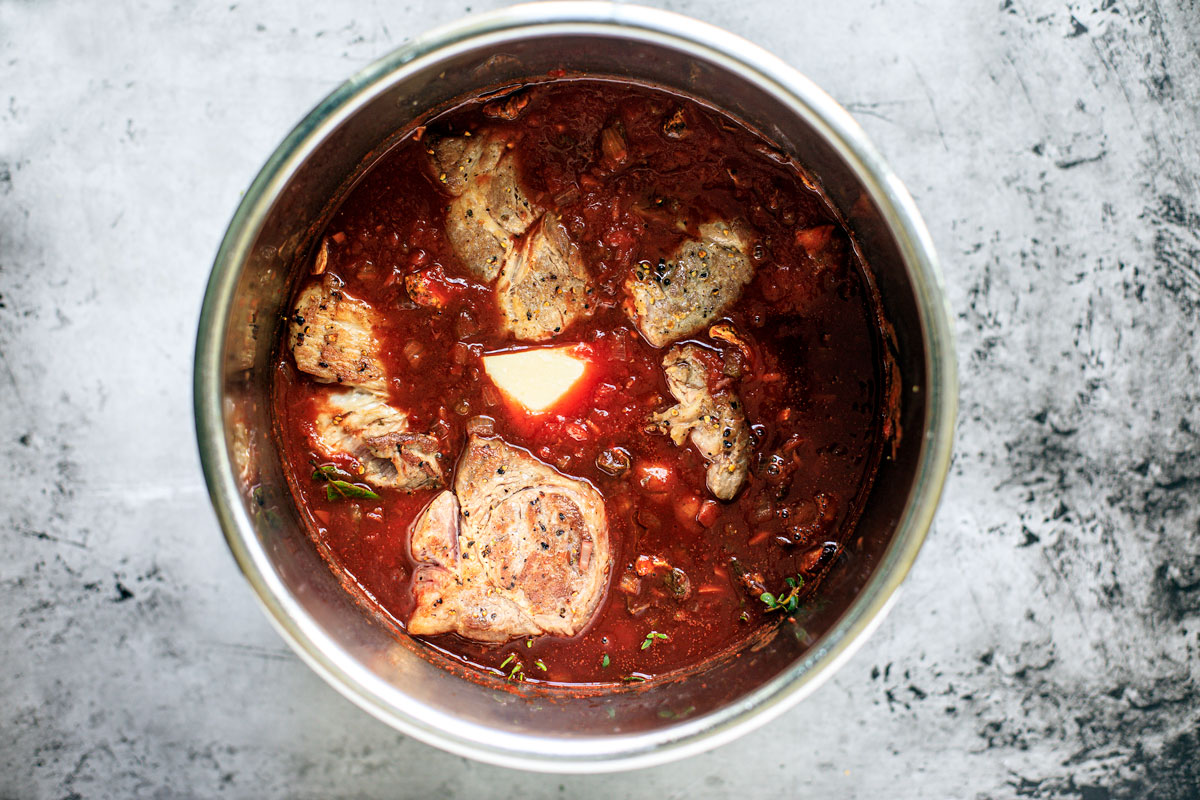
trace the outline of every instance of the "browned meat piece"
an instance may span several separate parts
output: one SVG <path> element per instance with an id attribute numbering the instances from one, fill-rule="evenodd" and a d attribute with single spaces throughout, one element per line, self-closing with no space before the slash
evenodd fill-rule
<path id="1" fill-rule="evenodd" d="M 589 312 L 591 305 L 588 273 L 578 252 L 555 213 L 547 212 L 529 235 L 524 238 L 504 265 L 497 287 L 498 301 L 507 326 L 518 340 L 536 341 L 548 339 L 567 329 L 575 320 Z"/>
<path id="2" fill-rule="evenodd" d="M 753 269 L 747 256 L 747 240 L 734 226 L 721 220 L 700 226 L 701 239 L 684 242 L 669 258 L 660 260 L 657 265 L 642 263 L 625 285 L 629 297 L 625 311 L 650 344 L 658 348 L 695 333 L 711 323 L 730 305 L 739 298 L 744 287 L 753 278 Z"/>
<path id="3" fill-rule="evenodd" d="M 731 500 L 741 487 L 747 475 L 750 455 L 749 429 L 739 398 L 731 391 L 711 392 L 709 370 L 703 362 L 700 347 L 689 344 L 671 348 L 664 358 L 663 363 L 669 390 L 679 403 L 654 417 L 654 422 L 666 426 L 673 441 L 680 446 L 690 434 L 691 442 L 709 463 L 707 471 L 707 487 L 719 500 Z"/>
<path id="4" fill-rule="evenodd" d="M 519 92 L 498 99 L 486 104 L 482 109 L 485 116 L 510 121 L 518 119 L 529 103 L 529 95 L 525 92 Z"/>
<path id="5" fill-rule="evenodd" d="M 546 634 L 568 636 L 580 631 L 593 615 L 604 592 L 612 567 L 603 497 L 587 482 L 565 476 L 528 454 L 497 439 L 471 436 L 458 468 L 454 494 L 442 492 L 415 522 L 411 542 L 413 557 L 422 564 L 415 576 L 416 607 L 406 626 L 414 634 L 456 633 L 473 640 L 501 642 L 516 637 Z"/>
<path id="6" fill-rule="evenodd" d="M 496 277 L 507 253 L 513 247 L 513 237 L 523 234 L 541 213 L 541 209 L 530 201 L 520 186 L 515 158 L 503 139 L 496 135 L 481 133 L 476 135 L 444 138 L 432 143 L 434 166 L 438 179 L 454 197 L 447 210 L 446 234 L 465 267 L 482 280 L 490 281 Z"/>
<path id="7" fill-rule="evenodd" d="M 476 171 L 486 174 L 493 171 L 504 152 L 504 143 L 498 139 L 491 139 L 485 136 L 464 135 L 459 137 L 448 137 L 437 139 L 431 143 L 434 167 L 438 179 L 454 197 L 461 196 L 471 184 Z"/>
<path id="8" fill-rule="evenodd" d="M 354 390 L 345 392 L 332 392 L 322 398 L 315 421 L 314 432 L 317 447 L 329 455 L 348 454 L 357 460 L 362 469 L 361 479 L 379 488 L 392 488 L 410 491 L 441 486 L 443 478 L 437 439 L 429 435 L 410 432 L 407 414 L 392 407 L 370 392 Z"/>
<path id="9" fill-rule="evenodd" d="M 386 391 L 386 377 L 379 359 L 378 346 L 373 333 L 373 311 L 367 303 L 344 296 L 339 280 L 327 274 L 321 281 L 312 284 L 301 293 L 291 319 L 289 338 L 297 367 L 323 383 L 338 383 L 379 392 Z"/>
<path id="10" fill-rule="evenodd" d="M 523 234 L 541 214 L 543 210 L 531 202 L 520 185 L 515 158 L 509 153 L 500 158 L 495 168 L 490 174 L 475 173 L 475 182 L 483 188 L 487 202 L 487 209 L 494 220 L 505 230 L 514 235 Z"/>
<path id="11" fill-rule="evenodd" d="M 350 391 L 332 391 L 319 399 L 313 433 L 315 446 L 329 456 L 345 453 L 358 461 L 362 480 L 380 488 L 394 488 L 410 491 L 442 485 L 442 471 L 436 438 L 409 431 L 407 414 L 388 405 L 382 396 L 387 387 L 386 376 L 379 358 L 379 346 L 374 334 L 373 311 L 366 303 L 345 296 L 336 278 L 327 274 L 320 282 L 312 284 L 302 292 L 291 321 L 290 342 L 298 368 L 312 375 L 319 382 L 344 384 Z"/>
<path id="12" fill-rule="evenodd" d="M 513 238 L 488 214 L 486 200 L 480 192 L 471 191 L 452 200 L 446 212 L 445 225 L 446 235 L 463 265 L 471 275 L 485 282 L 491 282 L 498 275 L 508 253 L 513 245 Z"/>
<path id="13" fill-rule="evenodd" d="M 453 492 L 446 490 L 438 494 L 430 503 L 413 524 L 410 545 L 414 558 L 423 565 L 442 569 L 448 572 L 454 569 L 459 559 L 458 545 L 460 514 L 458 502 Z"/>

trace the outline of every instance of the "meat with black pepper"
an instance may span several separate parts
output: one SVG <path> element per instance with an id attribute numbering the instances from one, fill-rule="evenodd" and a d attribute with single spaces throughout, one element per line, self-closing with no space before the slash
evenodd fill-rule
<path id="1" fill-rule="evenodd" d="M 568 636 L 579 632 L 595 613 L 612 568 L 607 522 L 602 497 L 588 482 L 561 474 L 528 453 L 496 438 L 471 437 L 458 467 L 454 493 L 441 492 L 414 523 L 411 540 L 412 556 L 420 563 L 415 582 L 416 606 L 406 626 L 414 634 L 456 633 L 469 639 L 500 642 L 516 637 L 546 634 Z"/>
<path id="2" fill-rule="evenodd" d="M 530 200 L 520 185 L 515 157 L 504 138 L 496 134 L 481 132 L 475 135 L 441 138 L 430 145 L 434 172 L 438 180 L 452 196 L 446 212 L 446 234 L 466 270 L 481 280 L 490 281 L 496 278 L 507 255 L 514 246 L 514 237 L 523 234 L 542 213 L 542 209 Z"/>
<path id="3" fill-rule="evenodd" d="M 716 319 L 740 297 L 743 289 L 753 277 L 753 268 L 747 255 L 748 247 L 747 235 L 737 226 L 722 219 L 700 226 L 700 238 L 687 240 L 670 255 L 655 263 L 643 262 L 635 267 L 634 274 L 624 283 L 628 296 L 625 306 L 626 313 L 651 345 L 661 347 L 702 330 Z"/>
<path id="4" fill-rule="evenodd" d="M 563 332 L 578 319 L 589 314 L 593 304 L 588 272 L 576 248 L 556 214 L 548 211 L 522 240 L 505 262 L 496 289 L 499 305 L 508 328 L 518 340 L 540 341 L 552 338 Z"/>
<path id="5" fill-rule="evenodd" d="M 373 312 L 369 305 L 344 294 L 339 279 L 327 273 L 322 279 L 308 286 L 301 292 L 290 321 L 289 342 L 297 367 L 322 383 L 336 383 L 377 392 L 386 391 L 386 378 L 379 356 L 379 347 L 374 333 Z"/>
<path id="6" fill-rule="evenodd" d="M 331 392 L 320 399 L 313 429 L 316 447 L 330 457 L 340 454 L 351 455 L 363 470 L 358 477 L 377 488 L 389 488 L 411 491 L 442 486 L 443 474 L 437 439 L 432 436 L 410 431 L 407 414 L 387 404 L 376 394 L 359 390 L 342 392 Z"/>
<path id="7" fill-rule="evenodd" d="M 653 423 L 664 426 L 676 445 L 682 445 L 688 437 L 709 464 L 706 474 L 708 488 L 719 500 L 732 500 L 746 479 L 751 452 L 749 427 L 738 395 L 727 389 L 714 392 L 712 388 L 712 373 L 705 361 L 702 349 L 694 344 L 673 346 L 662 360 L 669 390 L 679 403 L 654 416 Z"/>

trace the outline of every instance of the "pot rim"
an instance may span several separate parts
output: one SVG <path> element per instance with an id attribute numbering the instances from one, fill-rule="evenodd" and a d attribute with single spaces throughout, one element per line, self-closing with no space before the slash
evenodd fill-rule
<path id="1" fill-rule="evenodd" d="M 445 750 L 499 766 L 557 773 L 594 773 L 659 765 L 716 747 L 769 722 L 810 694 L 852 656 L 888 613 L 931 525 L 950 464 L 957 407 L 957 378 L 952 329 L 932 240 L 911 197 L 847 111 L 793 67 L 754 44 L 714 26 L 675 13 L 626 4 L 586 0 L 518 5 L 461 19 L 420 36 L 364 68 L 332 92 L 287 135 L 248 188 L 231 221 L 214 262 L 200 316 L 195 356 L 194 403 L 199 451 L 209 493 L 227 543 L 269 620 L 303 661 L 349 700 L 402 733 Z M 523 37 L 543 37 L 583 33 L 624 38 L 690 52 L 764 89 L 811 125 L 846 163 L 876 204 L 900 250 L 915 294 L 927 357 L 926 426 L 915 482 L 893 539 L 876 570 L 836 624 L 796 663 L 740 700 L 701 717 L 647 733 L 571 739 L 507 733 L 465 721 L 416 702 L 368 671 L 327 636 L 288 592 L 274 570 L 242 502 L 224 434 L 223 365 L 228 319 L 238 278 L 256 234 L 274 200 L 299 167 L 325 137 L 370 100 L 411 73 L 462 50 Z"/>

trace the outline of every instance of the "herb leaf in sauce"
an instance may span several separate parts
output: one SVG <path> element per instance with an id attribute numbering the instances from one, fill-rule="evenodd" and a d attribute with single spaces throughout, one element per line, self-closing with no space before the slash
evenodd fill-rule
<path id="1" fill-rule="evenodd" d="M 500 663 L 499 668 L 503 673 L 510 663 L 514 664 L 508 674 L 507 678 L 512 681 L 521 682 L 525 681 L 522 662 L 518 660 L 516 654 L 511 653 Z M 544 670 L 545 668 L 539 660 L 538 665 Z"/>
<path id="2" fill-rule="evenodd" d="M 639 649 L 645 650 L 652 646 L 652 645 L 656 639 L 661 639 L 665 640 L 669 638 L 667 634 L 660 633 L 656 631 L 651 631 L 646 636 Z"/>
<path id="3" fill-rule="evenodd" d="M 343 474 L 335 465 L 329 464 L 320 465 L 313 461 L 314 471 L 311 477 L 315 480 L 329 480 Z"/>
<path id="4" fill-rule="evenodd" d="M 312 479 L 326 482 L 326 494 L 327 500 L 332 501 L 343 499 L 379 499 L 379 495 L 364 485 L 356 484 L 342 478 L 346 474 L 331 464 L 319 465 L 314 464 L 315 469 L 312 475 Z"/>
<path id="5" fill-rule="evenodd" d="M 760 595 L 760 599 L 767 607 L 767 611 L 783 611 L 789 614 L 793 613 L 799 608 L 799 592 L 803 585 L 803 578 L 798 575 L 794 577 L 789 577 L 785 579 L 788 590 L 786 594 L 775 595 L 769 592 L 764 592 Z"/>
<path id="6" fill-rule="evenodd" d="M 379 495 L 368 488 L 341 480 L 330 480 L 326 487 L 326 498 L 331 501 L 339 499 L 379 499 Z"/>

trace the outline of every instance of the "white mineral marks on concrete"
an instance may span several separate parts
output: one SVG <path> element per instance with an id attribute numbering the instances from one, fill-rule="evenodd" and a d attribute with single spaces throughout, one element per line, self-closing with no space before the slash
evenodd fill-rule
<path id="1" fill-rule="evenodd" d="M 939 521 L 895 611 L 865 648 L 823 689 L 761 734 L 680 764 L 620 776 L 561 778 L 514 773 L 463 761 L 398 735 L 342 700 L 289 652 L 262 616 L 225 550 L 201 483 L 190 422 L 190 364 L 196 317 L 210 262 L 240 192 L 287 130 L 338 81 L 408 38 L 467 9 L 438 2 L 208 3 L 6 2 L 0 9 L 0 456 L 8 469 L 0 580 L 0 797 L 639 797 L 666 798 L 772 797 L 1185 798 L 1200 796 L 1200 349 L 1194 333 L 1200 322 L 1200 9 L 1193 0 L 837 2 L 654 2 L 716 23 L 771 49 L 802 69 L 854 113 L 915 195 L 941 252 L 960 344 L 963 391 L 958 452 Z"/>

